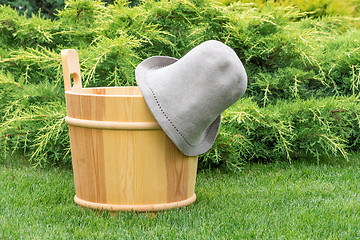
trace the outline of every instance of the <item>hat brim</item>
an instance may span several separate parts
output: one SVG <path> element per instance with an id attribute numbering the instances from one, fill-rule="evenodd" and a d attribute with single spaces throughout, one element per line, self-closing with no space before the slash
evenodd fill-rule
<path id="1" fill-rule="evenodd" d="M 170 65 L 178 61 L 176 58 L 169 57 L 163 56 L 154 56 L 145 60 L 139 64 L 135 70 L 135 75 L 137 84 L 140 89 L 149 108 L 155 118 L 161 127 L 167 135 L 174 143 L 182 153 L 188 156 L 195 156 L 207 152 L 212 146 L 217 136 L 220 127 L 221 119 L 221 114 L 216 118 L 205 131 L 203 140 L 199 144 L 195 146 L 189 143 L 174 127 L 174 125 L 169 122 L 167 118 L 164 114 L 159 107 L 158 101 L 154 95 L 153 92 L 148 84 L 146 76 L 149 71 L 153 71 Z"/>

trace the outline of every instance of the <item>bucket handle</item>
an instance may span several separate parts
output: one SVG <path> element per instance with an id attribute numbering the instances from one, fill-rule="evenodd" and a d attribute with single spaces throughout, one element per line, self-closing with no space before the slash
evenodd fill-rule
<path id="1" fill-rule="evenodd" d="M 76 50 L 72 49 L 61 50 L 61 55 L 63 71 L 63 75 L 64 81 L 65 91 L 69 91 L 73 88 L 74 90 L 81 89 L 82 87 L 80 71 L 79 56 Z M 74 84 L 72 88 L 71 86 L 71 80 L 70 76 L 74 77 L 73 78 Z"/>

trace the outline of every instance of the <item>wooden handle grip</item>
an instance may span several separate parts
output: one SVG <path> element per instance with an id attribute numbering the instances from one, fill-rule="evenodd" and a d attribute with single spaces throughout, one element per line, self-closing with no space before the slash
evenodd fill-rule
<path id="1" fill-rule="evenodd" d="M 71 84 L 70 76 L 72 76 L 74 82 L 73 89 L 81 89 L 82 87 L 80 71 L 79 56 L 76 50 L 72 49 L 61 50 L 61 56 L 62 62 L 63 72 L 65 91 L 69 91 L 72 89 Z"/>

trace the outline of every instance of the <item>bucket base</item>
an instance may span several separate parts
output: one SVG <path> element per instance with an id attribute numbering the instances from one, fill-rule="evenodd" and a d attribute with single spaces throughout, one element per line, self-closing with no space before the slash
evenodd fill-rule
<path id="1" fill-rule="evenodd" d="M 174 208 L 178 208 L 190 205 L 192 203 L 196 200 L 196 194 L 192 194 L 194 195 L 189 198 L 181 201 L 161 204 L 157 204 L 135 205 L 117 205 L 98 203 L 86 201 L 79 198 L 75 195 L 74 199 L 75 203 L 81 206 L 86 207 L 97 210 L 119 211 L 128 211 L 147 212 L 158 211 L 170 209 Z"/>

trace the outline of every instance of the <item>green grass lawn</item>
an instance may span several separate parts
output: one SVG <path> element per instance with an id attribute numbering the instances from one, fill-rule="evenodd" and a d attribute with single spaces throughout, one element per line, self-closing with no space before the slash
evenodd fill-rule
<path id="1" fill-rule="evenodd" d="M 360 153 L 351 157 L 349 162 L 339 161 L 315 163 L 307 162 L 260 164 L 247 165 L 241 173 L 225 173 L 218 171 L 203 172 L 198 174 L 196 187 L 197 201 L 189 207 L 160 212 L 155 215 L 130 213 L 120 213 L 112 215 L 107 212 L 98 212 L 78 207 L 72 200 L 75 193 L 71 170 L 58 168 L 44 169 L 33 168 L 21 162 L 9 162 L 9 160 L 0 160 L 0 239 L 202 239 L 354 239 L 360 237 Z"/>

